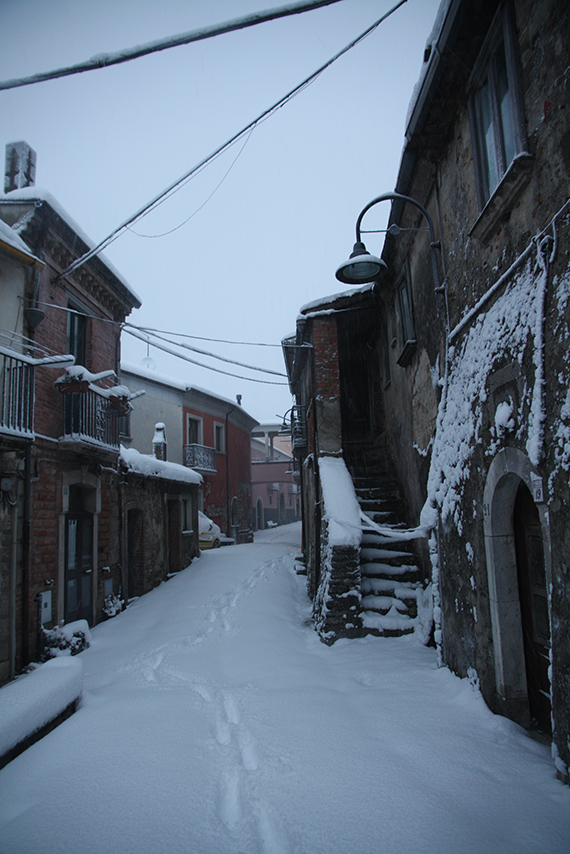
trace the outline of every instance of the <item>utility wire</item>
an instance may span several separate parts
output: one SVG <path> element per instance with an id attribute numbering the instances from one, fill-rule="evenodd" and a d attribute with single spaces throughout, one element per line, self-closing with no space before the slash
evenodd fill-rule
<path id="1" fill-rule="evenodd" d="M 252 128 L 243 143 L 239 151 L 223 176 L 219 182 L 210 193 L 200 206 L 191 213 L 185 220 L 169 230 L 158 234 L 142 234 L 136 231 L 132 228 L 128 229 L 135 235 L 142 238 L 159 238 L 170 235 L 181 228 L 203 209 L 224 182 L 243 151 L 249 140 L 254 129 Z"/>
<path id="2" fill-rule="evenodd" d="M 346 46 L 306 79 L 260 115 L 199 163 L 174 182 L 119 226 L 106 238 L 97 245 L 74 262 L 54 279 L 58 281 L 77 269 L 104 249 L 140 218 L 147 214 L 170 195 L 184 182 L 188 180 L 205 165 L 212 160 L 255 126 L 282 107 L 287 102 L 316 79 L 326 69 L 370 34 L 408 0 L 400 0 L 397 4 L 360 35 Z"/>
<path id="3" fill-rule="evenodd" d="M 218 24 L 183 33 L 160 40 L 156 40 L 142 45 L 112 53 L 101 53 L 84 62 L 47 72 L 40 73 L 24 78 L 17 78 L 0 82 L 0 90 L 6 90 L 33 84 L 127 62 L 152 53 L 206 39 L 229 32 L 235 31 L 273 20 L 309 11 L 338 2 L 340 0 L 311 0 L 311 2 L 297 2 L 234 19 Z"/>
<path id="4" fill-rule="evenodd" d="M 251 382 L 283 386 L 287 386 L 289 384 L 275 381 L 271 381 L 248 377 L 240 375 L 209 366 L 195 360 L 183 354 L 177 352 L 164 344 L 160 344 L 155 342 L 148 342 L 148 338 L 131 328 L 125 328 L 125 332 L 147 343 L 151 343 L 151 346 L 164 351 L 176 357 L 209 370 L 229 376 Z"/>
<path id="5" fill-rule="evenodd" d="M 258 367 L 220 356 L 208 351 L 197 348 L 182 342 L 179 343 L 168 338 L 155 333 L 151 336 L 153 338 L 196 353 L 210 357 L 214 359 L 251 370 L 286 378 L 286 374 L 265 368 Z M 150 337 L 147 343 L 154 344 Z M 124 331 L 130 331 L 126 329 Z"/>
<path id="6" fill-rule="evenodd" d="M 226 339 L 221 339 L 199 336 L 167 330 L 158 329 L 140 326 L 127 322 L 118 321 L 63 306 L 56 305 L 49 302 L 38 301 L 37 305 L 77 315 L 122 327 L 130 327 L 145 333 L 160 333 L 164 335 L 187 338 L 194 340 L 206 341 L 212 343 L 221 343 L 242 346 L 249 346 L 275 348 L 281 349 L 281 344 L 237 341 Z"/>

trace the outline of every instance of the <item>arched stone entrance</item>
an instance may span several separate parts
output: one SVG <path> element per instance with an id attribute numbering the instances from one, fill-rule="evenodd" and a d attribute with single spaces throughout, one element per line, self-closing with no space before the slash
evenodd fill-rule
<path id="1" fill-rule="evenodd" d="M 549 524 L 543 498 L 542 479 L 526 455 L 517 449 L 507 448 L 498 453 L 490 467 L 484 491 L 484 525 L 490 612 L 491 616 L 497 702 L 502 713 L 526 727 L 531 726 L 531 715 L 536 717 L 536 706 L 528 701 L 536 690 L 535 676 L 529 661 L 528 619 L 530 593 L 521 579 L 534 575 L 548 591 L 551 577 Z M 548 639 L 544 638 L 544 605 L 548 606 L 546 599 L 540 607 L 541 630 L 537 634 L 550 644 L 550 631 L 548 627 Z M 527 641 L 523 632 L 523 615 L 526 627 Z"/>

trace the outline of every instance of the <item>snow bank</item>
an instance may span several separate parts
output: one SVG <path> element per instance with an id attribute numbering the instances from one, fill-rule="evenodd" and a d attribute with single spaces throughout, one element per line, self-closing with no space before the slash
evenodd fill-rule
<path id="1" fill-rule="evenodd" d="M 0 756 L 2 756 L 22 741 L 50 722 L 81 696 L 83 677 L 83 664 L 75 657 L 58 657 L 48 661 L 29 673 L 0 688 Z"/>
<path id="2" fill-rule="evenodd" d="M 353 482 L 343 459 L 335 457 L 320 457 L 319 462 L 319 468 L 324 507 L 324 518 L 328 525 L 328 540 L 330 546 L 343 545 L 358 547 L 361 541 L 361 529 L 360 508 L 357 500 Z"/>
<path id="3" fill-rule="evenodd" d="M 120 461 L 126 466 L 129 471 L 149 477 L 155 477 L 197 484 L 202 484 L 202 476 L 190 468 L 175 463 L 159 460 L 149 455 L 145 455 L 132 448 L 121 446 Z"/>

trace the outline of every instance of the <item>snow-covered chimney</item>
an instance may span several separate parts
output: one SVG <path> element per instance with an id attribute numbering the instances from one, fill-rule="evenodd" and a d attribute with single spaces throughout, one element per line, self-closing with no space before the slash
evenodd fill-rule
<path id="1" fill-rule="evenodd" d="M 167 443 L 164 423 L 160 422 L 155 425 L 155 431 L 153 439 L 153 455 L 156 459 L 166 461 L 167 459 Z"/>
<path id="2" fill-rule="evenodd" d="M 35 151 L 24 141 L 6 144 L 4 187 L 4 192 L 8 193 L 14 190 L 23 188 L 35 185 L 37 156 Z"/>
<path id="3" fill-rule="evenodd" d="M 237 394 L 236 397 L 237 402 L 239 406 L 241 406 L 242 396 L 241 394 Z"/>

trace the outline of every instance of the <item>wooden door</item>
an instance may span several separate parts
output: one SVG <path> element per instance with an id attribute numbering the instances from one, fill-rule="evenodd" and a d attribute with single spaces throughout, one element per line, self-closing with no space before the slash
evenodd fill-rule
<path id="1" fill-rule="evenodd" d="M 68 512 L 66 516 L 65 582 L 65 621 L 70 622 L 80 619 L 85 619 L 91 624 L 93 603 L 92 593 L 93 579 L 93 515 L 85 512 Z"/>
<path id="2" fill-rule="evenodd" d="M 543 732 L 551 733 L 551 712 L 550 683 L 548 675 L 551 641 L 548 608 L 548 599 L 542 535 L 538 510 L 527 487 L 521 483 L 516 497 L 513 517 L 518 578 L 528 694 L 531 717 L 535 726 Z"/>

